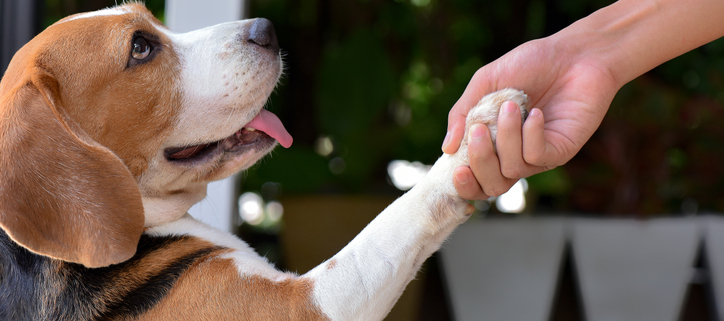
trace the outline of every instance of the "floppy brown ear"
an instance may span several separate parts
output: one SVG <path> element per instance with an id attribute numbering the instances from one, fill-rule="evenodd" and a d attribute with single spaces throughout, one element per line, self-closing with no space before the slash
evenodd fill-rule
<path id="1" fill-rule="evenodd" d="M 89 267 L 101 267 L 125 261 L 134 255 L 144 224 L 143 207 L 140 192 L 132 175 L 119 158 L 109 150 L 95 142 L 72 121 L 65 118 L 57 81 L 50 75 L 41 72 L 0 96 L 0 225 L 13 240 L 33 252 L 65 261 L 79 263 Z"/>

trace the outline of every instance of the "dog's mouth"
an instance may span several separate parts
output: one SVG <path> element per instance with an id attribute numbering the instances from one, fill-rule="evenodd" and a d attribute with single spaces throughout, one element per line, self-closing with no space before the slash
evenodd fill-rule
<path id="1" fill-rule="evenodd" d="M 249 123 L 230 136 L 214 142 L 207 143 L 190 146 L 165 148 L 164 152 L 166 159 L 173 162 L 185 162 L 203 159 L 213 154 L 229 152 L 230 153 L 236 153 L 246 151 L 248 148 L 256 146 L 271 146 L 276 141 L 286 148 L 290 147 L 292 143 L 292 137 L 286 130 L 277 116 L 266 110 L 262 109 L 258 115 Z"/>

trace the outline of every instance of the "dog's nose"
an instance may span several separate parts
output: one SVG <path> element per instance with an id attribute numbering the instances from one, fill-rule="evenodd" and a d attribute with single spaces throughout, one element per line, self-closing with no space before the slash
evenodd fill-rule
<path id="1" fill-rule="evenodd" d="M 275 52 L 279 52 L 279 45 L 274 26 L 271 21 L 263 18 L 258 18 L 253 21 L 248 34 L 247 42 L 263 47 Z"/>

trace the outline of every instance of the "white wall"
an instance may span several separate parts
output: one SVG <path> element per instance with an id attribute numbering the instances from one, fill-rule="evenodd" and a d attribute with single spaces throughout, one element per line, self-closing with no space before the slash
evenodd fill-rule
<path id="1" fill-rule="evenodd" d="M 186 32 L 214 25 L 220 23 L 239 20 L 247 16 L 247 11 L 246 0 L 166 0 L 165 20 L 166 24 L 172 31 L 179 32 Z"/>

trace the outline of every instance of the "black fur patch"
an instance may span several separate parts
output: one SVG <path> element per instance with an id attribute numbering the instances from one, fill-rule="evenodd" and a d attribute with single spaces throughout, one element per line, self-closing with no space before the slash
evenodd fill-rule
<path id="1" fill-rule="evenodd" d="M 219 247 L 207 247 L 188 253 L 168 262 L 153 262 L 163 264 L 163 268 L 143 277 L 142 273 L 132 273 L 141 270 L 140 265 L 149 262 L 155 252 L 187 240 L 185 236 L 174 236 L 154 237 L 143 235 L 133 258 L 120 264 L 102 268 L 90 269 L 78 264 L 64 262 L 35 254 L 16 244 L 0 228 L 0 320 L 115 320 L 138 316 L 154 306 L 165 296 L 179 278 L 194 262 L 208 256 Z"/>

